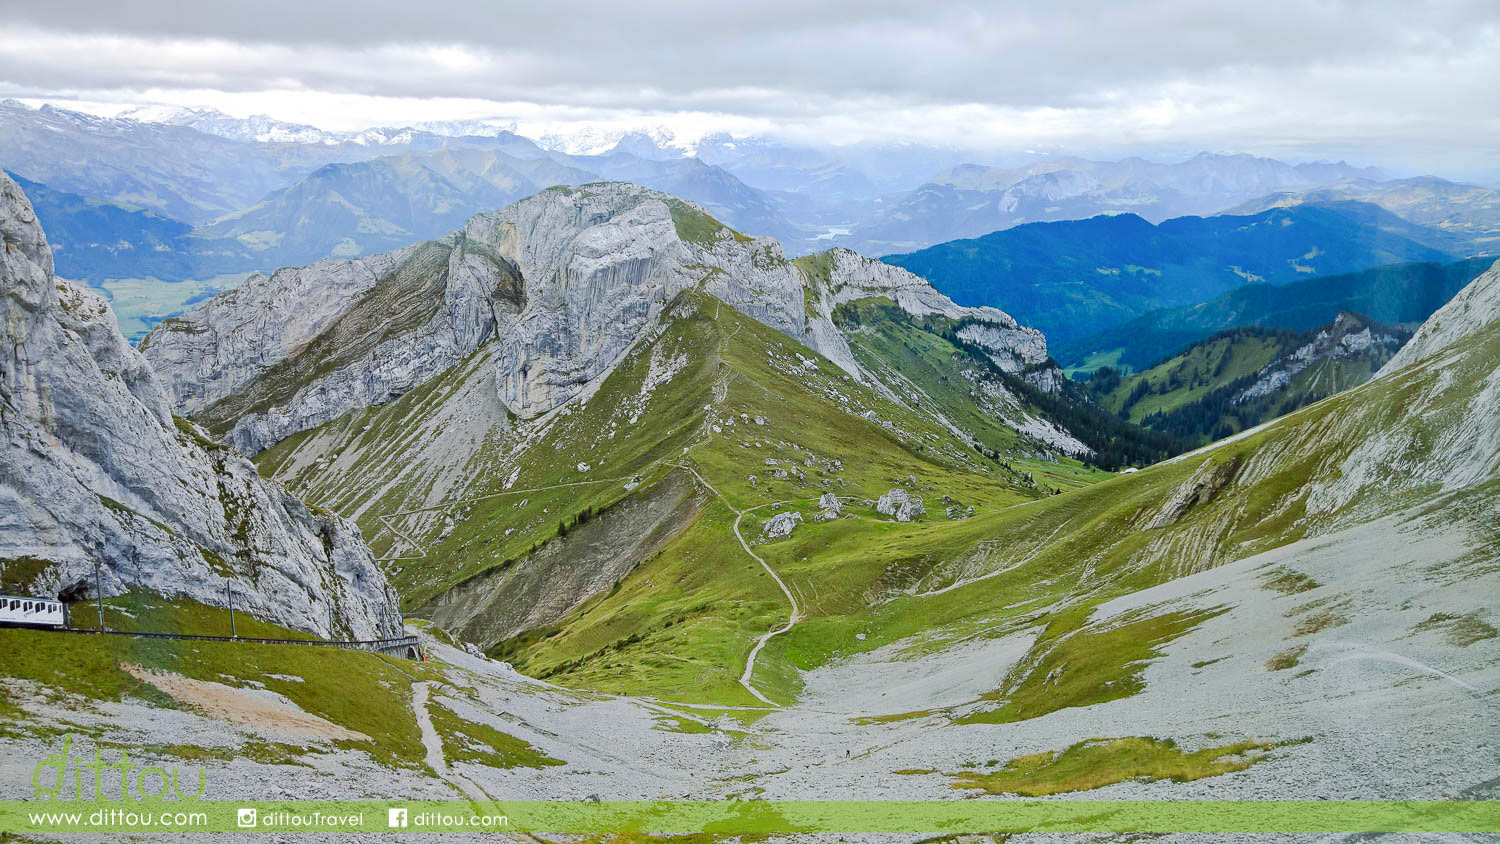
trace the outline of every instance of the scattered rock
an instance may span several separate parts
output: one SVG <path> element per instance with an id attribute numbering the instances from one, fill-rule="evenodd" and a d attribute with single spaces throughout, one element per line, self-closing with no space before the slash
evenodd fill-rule
<path id="1" fill-rule="evenodd" d="M 825 493 L 820 497 L 819 502 L 820 511 L 816 518 L 820 521 L 825 521 L 837 518 L 841 515 L 841 503 L 836 495 L 832 493 Z"/>
<path id="2" fill-rule="evenodd" d="M 769 538 L 778 538 L 790 535 L 797 524 L 803 521 L 801 514 L 796 512 L 783 512 L 777 514 L 764 523 L 762 530 L 764 535 Z"/>
<path id="3" fill-rule="evenodd" d="M 917 516 L 926 514 L 922 499 L 916 496 L 909 495 L 905 489 L 899 488 L 894 488 L 880 497 L 875 506 L 876 511 L 882 514 L 892 516 L 896 521 L 907 522 L 913 521 Z"/>

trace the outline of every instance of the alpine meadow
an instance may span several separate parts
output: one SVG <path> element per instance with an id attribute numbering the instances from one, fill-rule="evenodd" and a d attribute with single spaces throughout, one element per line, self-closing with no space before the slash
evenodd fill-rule
<path id="1" fill-rule="evenodd" d="M 529 840 L 535 842 L 1140 840 L 1497 840 L 1500 814 L 1500 149 L 1499 16 L 1486 4 L 1370 2 L 1266 9 L 1152 4 L 725 7 L 344 3 L 113 7 L 84 1 L 13 9 L 0 26 L 0 422 L 0 839 Z"/>

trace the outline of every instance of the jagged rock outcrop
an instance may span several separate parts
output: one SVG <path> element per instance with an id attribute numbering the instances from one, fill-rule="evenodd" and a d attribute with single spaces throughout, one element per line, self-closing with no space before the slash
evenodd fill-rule
<path id="1" fill-rule="evenodd" d="M 803 521 L 802 515 L 797 512 L 782 512 L 776 514 L 764 523 L 762 531 L 767 538 L 774 539 L 789 536 L 797 525 Z"/>
<path id="2" fill-rule="evenodd" d="M 859 297 L 888 296 L 915 315 L 937 313 L 961 321 L 966 340 L 983 348 L 999 366 L 1047 388 L 1051 365 L 1042 335 L 992 308 L 961 308 L 913 274 L 839 249 L 826 254 L 815 273 L 787 260 L 778 242 L 733 233 L 692 203 L 630 184 L 604 183 L 545 191 L 493 213 L 479 215 L 447 238 L 356 261 L 330 261 L 250 279 L 241 287 L 155 329 L 140 347 L 169 383 L 180 408 L 241 449 L 251 453 L 352 410 L 388 402 L 493 340 L 497 347 L 489 358 L 500 400 L 515 416 L 532 419 L 563 404 L 608 371 L 659 322 L 665 304 L 682 291 L 697 285 L 727 305 L 820 351 L 860 381 L 867 379 L 830 317 L 833 306 Z"/>
<path id="3" fill-rule="evenodd" d="M 842 506 L 838 497 L 832 492 L 822 494 L 819 500 L 819 512 L 816 518 L 820 521 L 826 521 L 838 518 L 842 515 Z"/>
<path id="4" fill-rule="evenodd" d="M 884 515 L 892 516 L 896 521 L 907 522 L 913 521 L 916 517 L 925 514 L 925 510 L 922 498 L 911 495 L 903 488 L 894 488 L 880 496 L 875 505 L 876 511 Z"/>
<path id="5" fill-rule="evenodd" d="M 914 273 L 837 247 L 819 258 L 809 276 L 810 300 L 816 315 L 809 320 L 809 344 L 847 370 L 858 371 L 848 347 L 832 321 L 833 310 L 840 304 L 872 297 L 887 297 L 913 316 L 939 315 L 959 322 L 956 337 L 982 349 L 1002 371 L 1025 376 L 1042 390 L 1055 391 L 1061 387 L 1061 373 L 1049 357 L 1044 336 L 1036 329 L 1020 326 L 1011 316 L 993 307 L 961 307 Z"/>
<path id="6" fill-rule="evenodd" d="M 520 311 L 524 297 L 515 267 L 467 240 L 461 231 L 443 239 L 353 261 L 331 260 L 253 278 L 178 319 L 164 320 L 139 346 L 170 386 L 179 408 L 243 451 L 253 454 L 288 435 L 333 419 L 351 409 L 381 404 L 401 395 L 475 351 Z"/>
<path id="7" fill-rule="evenodd" d="M 1158 529 L 1174 524 L 1195 507 L 1208 504 L 1227 486 L 1233 481 L 1241 465 L 1241 458 L 1235 457 L 1225 462 L 1217 464 L 1210 460 L 1203 463 L 1193 475 L 1173 490 L 1170 496 L 1144 525 L 1144 529 Z"/>
<path id="8" fill-rule="evenodd" d="M 1341 312 L 1332 324 L 1317 331 L 1309 341 L 1277 359 L 1257 373 L 1255 381 L 1235 395 L 1231 401 L 1236 405 L 1246 404 L 1272 395 L 1286 388 L 1296 376 L 1317 364 L 1347 359 L 1357 355 L 1384 356 L 1394 354 L 1408 338 L 1407 332 L 1378 324 L 1356 314 Z M 1333 383 L 1328 391 L 1332 392 L 1343 386 Z M 1377 365 L 1380 357 L 1374 357 Z"/>
<path id="9" fill-rule="evenodd" d="M 0 287 L 5 351 L 0 356 L 0 413 L 6 443 L 0 461 L 0 572 L 9 586 L 32 593 L 74 598 L 95 594 L 94 561 L 103 563 L 102 591 L 111 596 L 136 588 L 223 605 L 227 579 L 234 584 L 236 608 L 284 625 L 330 637 L 376 638 L 400 634 L 397 601 L 355 527 L 337 517 L 314 513 L 279 486 L 263 481 L 248 461 L 172 415 L 171 401 L 147 362 L 122 338 L 107 303 L 97 294 L 55 279 L 51 252 L 27 198 L 12 180 L 0 175 Z"/>

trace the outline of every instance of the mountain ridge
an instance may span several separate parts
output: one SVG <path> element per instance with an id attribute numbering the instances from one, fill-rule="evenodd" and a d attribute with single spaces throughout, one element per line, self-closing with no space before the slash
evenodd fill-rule
<path id="1" fill-rule="evenodd" d="M 1023 328 L 998 309 L 961 309 L 921 280 L 901 270 L 841 251 L 799 269 L 770 238 L 749 238 L 723 226 L 695 204 L 634 186 L 600 182 L 578 188 L 554 188 L 493 213 L 475 215 L 457 234 L 395 252 L 346 262 L 328 261 L 255 279 L 157 328 L 140 344 L 189 413 L 209 411 L 210 427 L 251 454 L 298 430 L 405 391 L 475 350 L 493 335 L 503 340 L 498 389 L 508 410 L 524 419 L 551 410 L 608 369 L 678 291 L 698 285 L 734 308 L 822 351 L 862 383 L 871 383 L 830 321 L 836 303 L 877 290 L 916 312 L 972 321 L 971 340 L 990 351 L 994 364 L 1016 374 L 1031 366 L 1058 382 L 1041 333 Z M 394 274 L 420 253 L 431 268 L 410 273 L 406 285 L 441 285 L 448 308 L 413 313 L 412 324 L 432 326 L 412 335 L 407 324 L 391 331 L 366 318 L 356 333 L 364 337 L 377 329 L 407 351 L 371 352 L 396 363 L 370 359 L 349 370 L 349 387 L 330 392 L 317 385 L 320 371 L 345 367 L 308 345 L 342 318 L 350 296 L 374 295 L 396 283 Z M 299 368 L 313 376 L 273 388 L 269 416 L 242 417 L 238 410 L 211 411 L 209 405 L 228 398 L 274 366 Z M 528 291 L 500 298 L 493 292 L 524 278 Z M 239 312 L 253 299 L 257 313 L 277 314 L 247 322 Z M 642 284 L 623 299 L 618 288 L 606 297 L 602 285 Z M 304 411 L 274 410 L 289 398 Z M 440 337 L 438 358 L 426 337 Z"/>

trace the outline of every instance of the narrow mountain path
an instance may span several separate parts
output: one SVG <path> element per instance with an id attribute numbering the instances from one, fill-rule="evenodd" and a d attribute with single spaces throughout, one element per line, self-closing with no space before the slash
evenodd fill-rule
<path id="1" fill-rule="evenodd" d="M 803 617 L 800 605 L 787 585 L 777 573 L 757 554 L 752 550 L 741 534 L 740 529 L 740 520 L 752 510 L 773 505 L 767 504 L 744 511 L 739 511 L 733 526 L 733 530 L 743 549 L 762 566 L 782 590 L 792 608 L 786 625 L 778 629 L 765 633 L 757 639 L 748 656 L 745 668 L 740 678 L 740 683 L 753 695 L 764 702 L 774 706 L 778 705 L 759 692 L 751 683 L 757 656 L 771 638 L 789 632 Z"/>
<path id="2" fill-rule="evenodd" d="M 428 708 L 430 681 L 420 681 L 412 684 L 413 694 L 413 707 L 425 752 L 424 761 L 435 774 L 456 788 L 469 799 L 481 804 L 490 803 L 492 799 L 475 784 L 467 778 L 451 770 L 446 761 L 441 739 L 434 726 Z"/>
<path id="3" fill-rule="evenodd" d="M 741 533 L 739 524 L 745 515 L 765 507 L 776 506 L 787 502 L 772 502 L 741 510 L 735 507 L 709 482 L 692 466 L 676 464 L 691 473 L 732 511 L 737 514 L 733 526 L 733 532 L 745 552 L 759 563 L 773 579 L 787 598 L 791 609 L 788 621 L 784 626 L 766 633 L 758 637 L 748 656 L 746 665 L 739 679 L 742 686 L 756 698 L 771 706 L 779 706 L 754 687 L 752 680 L 756 660 L 761 650 L 770 639 L 789 631 L 803 618 L 801 606 L 786 583 L 763 558 L 754 552 Z"/>

